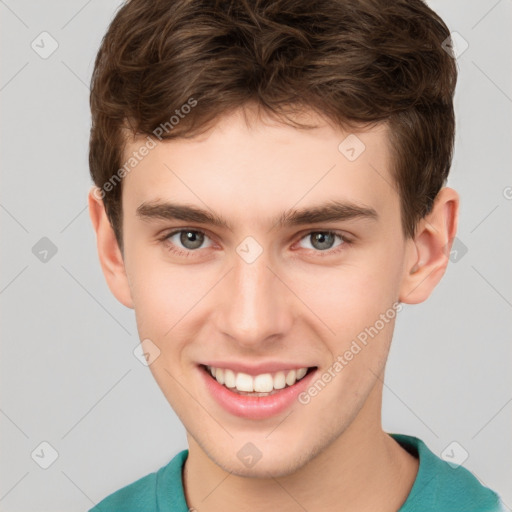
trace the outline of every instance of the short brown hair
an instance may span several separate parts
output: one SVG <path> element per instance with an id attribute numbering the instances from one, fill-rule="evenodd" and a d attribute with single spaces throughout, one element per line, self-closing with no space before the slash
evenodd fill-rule
<path id="1" fill-rule="evenodd" d="M 393 159 L 392 172 L 400 195 L 402 230 L 406 237 L 414 236 L 417 222 L 430 211 L 435 197 L 446 181 L 451 164 L 455 129 L 453 98 L 457 75 L 456 62 L 444 48 L 450 33 L 443 20 L 421 0 L 127 0 L 116 13 L 99 48 L 91 81 L 90 103 L 92 115 L 89 155 L 90 172 L 94 182 L 101 190 L 106 211 L 122 250 L 122 210 L 121 199 L 123 154 L 126 141 L 126 127 L 134 135 L 157 135 L 160 140 L 192 136 L 212 126 L 220 116 L 253 102 L 268 112 L 292 124 L 287 114 L 310 108 L 340 126 L 366 126 L 382 122 L 388 126 Z"/>

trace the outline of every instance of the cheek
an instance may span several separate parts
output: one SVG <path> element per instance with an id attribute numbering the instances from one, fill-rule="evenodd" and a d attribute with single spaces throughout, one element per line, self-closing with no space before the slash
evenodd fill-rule
<path id="1" fill-rule="evenodd" d="M 297 287 L 296 292 L 319 318 L 315 320 L 333 363 L 340 357 L 342 368 L 339 372 L 333 371 L 339 378 L 333 379 L 347 392 L 355 394 L 363 392 L 381 370 L 386 360 L 392 337 L 395 319 L 401 308 L 397 301 L 398 297 L 401 264 L 399 251 L 375 247 L 374 250 L 358 253 L 358 257 L 347 259 L 347 263 L 334 268 L 319 267 L 312 273 L 302 273 L 300 278 L 296 279 Z"/>
<path id="2" fill-rule="evenodd" d="M 315 313 L 338 335 L 345 337 L 354 335 L 356 331 L 374 323 L 381 315 L 387 311 L 398 298 L 401 270 L 399 255 L 394 252 L 376 250 L 358 254 L 336 267 L 312 266 L 306 270 L 296 269 L 287 273 L 287 280 L 295 285 L 293 289 L 309 309 Z"/>
<path id="3" fill-rule="evenodd" d="M 164 343 L 169 340 L 176 339 L 178 333 L 187 326 L 187 319 L 191 317 L 196 307 L 200 307 L 202 300 L 208 293 L 218 279 L 219 272 L 214 270 L 190 265 L 171 265 L 161 257 L 155 258 L 140 254 L 133 258 L 134 264 L 131 269 L 131 276 L 130 283 L 139 333 L 140 337 L 148 337 Z M 173 344 L 173 350 L 178 349 Z"/>

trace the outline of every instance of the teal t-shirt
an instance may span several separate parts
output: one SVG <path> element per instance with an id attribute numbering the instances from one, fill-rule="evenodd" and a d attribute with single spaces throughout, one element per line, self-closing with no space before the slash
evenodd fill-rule
<path id="1" fill-rule="evenodd" d="M 407 499 L 398 512 L 505 512 L 506 510 L 497 494 L 490 489 L 482 485 L 472 473 L 462 466 L 454 467 L 438 457 L 418 438 L 402 434 L 389 434 L 402 446 L 419 459 L 419 469 L 412 488 Z M 189 512 L 185 498 L 182 479 L 182 467 L 188 455 L 188 450 L 182 450 L 167 465 L 106 497 L 88 512 Z"/>

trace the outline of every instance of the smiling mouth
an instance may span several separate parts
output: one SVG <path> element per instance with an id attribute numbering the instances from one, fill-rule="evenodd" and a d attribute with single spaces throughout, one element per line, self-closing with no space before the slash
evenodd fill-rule
<path id="1" fill-rule="evenodd" d="M 206 372 L 209 377 L 234 394 L 246 396 L 259 397 L 271 396 L 294 386 L 311 373 L 317 369 L 316 366 L 305 368 L 298 371 L 294 370 L 273 372 L 272 374 L 263 374 L 256 377 L 261 378 L 259 386 L 250 375 L 236 373 L 228 369 L 231 374 L 224 379 L 226 369 L 222 369 L 221 375 L 219 375 L 218 369 L 214 369 L 202 364 L 198 365 Z M 253 387 L 260 388 L 260 391 L 255 391 Z M 261 390 L 262 386 L 266 390 Z M 253 390 L 249 392 L 248 388 Z"/>

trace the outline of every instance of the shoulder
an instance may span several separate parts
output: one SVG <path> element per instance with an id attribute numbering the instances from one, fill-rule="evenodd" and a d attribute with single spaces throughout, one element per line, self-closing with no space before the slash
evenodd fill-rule
<path id="1" fill-rule="evenodd" d="M 170 491 L 176 485 L 181 491 L 181 471 L 182 465 L 188 454 L 188 450 L 184 450 L 179 453 L 166 465 L 162 467 L 157 471 L 153 472 L 114 492 L 106 497 L 91 509 L 87 512 L 155 512 L 159 510 L 159 493 L 165 488 Z"/>
<path id="2" fill-rule="evenodd" d="M 414 484 L 406 501 L 399 512 L 434 512 L 440 510 L 444 512 L 504 512 L 505 510 L 498 495 L 492 490 L 485 486 L 467 469 L 460 465 L 446 462 L 432 452 L 421 439 L 403 434 L 390 434 L 403 447 L 419 459 L 419 470 Z"/>
<path id="3" fill-rule="evenodd" d="M 138 510 L 146 512 L 156 511 L 156 472 L 145 476 L 130 484 L 116 491 L 105 498 L 88 512 L 126 512 Z"/>

